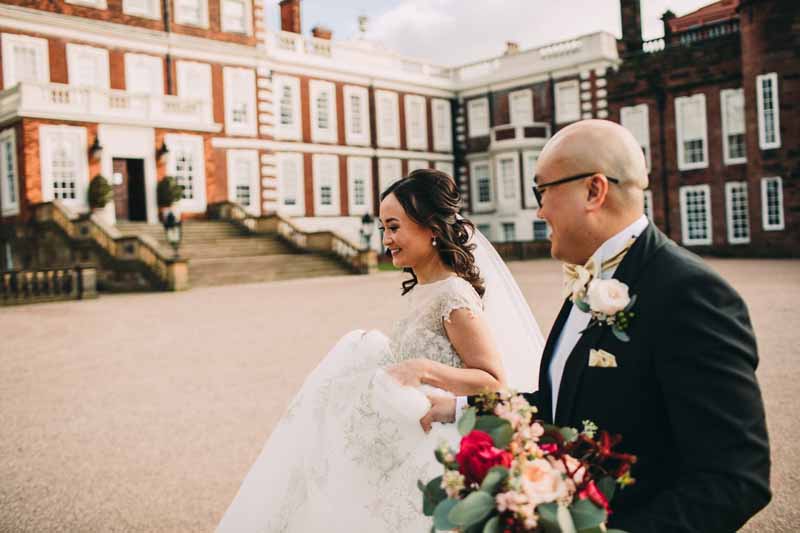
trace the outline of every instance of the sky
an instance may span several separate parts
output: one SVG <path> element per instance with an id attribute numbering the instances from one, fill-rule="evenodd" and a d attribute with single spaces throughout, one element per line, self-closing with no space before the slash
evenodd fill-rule
<path id="1" fill-rule="evenodd" d="M 546 44 L 597 31 L 606 31 L 621 36 L 619 0 L 336 0 L 301 0 L 302 33 L 309 34 L 312 27 L 319 24 L 332 29 L 336 41 L 357 36 L 357 19 L 361 14 L 369 17 L 368 37 L 399 53 L 445 65 L 459 65 L 499 55 L 504 51 L 506 41 L 517 41 L 523 49 Z M 669 8 L 679 16 L 714 2 L 710 0 L 641 0 L 644 39 L 662 37 L 663 29 L 660 16 Z M 268 28 L 280 29 L 278 0 L 265 0 Z"/>

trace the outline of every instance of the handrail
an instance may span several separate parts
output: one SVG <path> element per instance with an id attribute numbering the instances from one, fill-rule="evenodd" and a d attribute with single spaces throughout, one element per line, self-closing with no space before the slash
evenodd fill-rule
<path id="1" fill-rule="evenodd" d="M 331 254 L 352 271 L 356 273 L 366 274 L 377 269 L 377 253 L 373 250 L 365 250 L 360 248 L 354 243 L 342 236 L 332 231 L 320 231 L 310 232 L 302 229 L 289 219 L 277 213 L 264 216 L 256 216 L 249 213 L 239 204 L 228 201 L 208 205 L 208 214 L 210 218 L 232 222 L 244 230 L 251 233 L 264 233 L 275 234 L 290 245 L 299 250 L 327 253 Z"/>
<path id="2" fill-rule="evenodd" d="M 96 297 L 96 272 L 94 268 L 85 268 L 77 265 L 77 267 L 30 270 L 14 270 L 0 272 L 0 305 L 10 305 L 62 300 L 81 299 Z"/>
<path id="3" fill-rule="evenodd" d="M 40 203 L 32 206 L 34 221 L 38 223 L 52 223 L 59 227 L 71 240 L 91 240 L 113 258 L 118 260 L 138 262 L 148 269 L 156 278 L 161 288 L 169 290 L 183 290 L 188 288 L 188 260 L 170 257 L 160 250 L 157 245 L 150 240 L 135 236 L 122 236 L 118 230 L 107 226 L 94 215 L 84 216 L 73 216 L 61 202 L 57 201 Z"/>

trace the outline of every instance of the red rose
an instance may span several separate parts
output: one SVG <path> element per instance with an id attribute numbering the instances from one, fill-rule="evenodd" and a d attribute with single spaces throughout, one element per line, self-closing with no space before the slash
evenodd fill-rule
<path id="1" fill-rule="evenodd" d="M 553 454 L 558 451 L 558 445 L 554 443 L 545 443 L 538 445 L 540 449 L 547 454 Z"/>
<path id="2" fill-rule="evenodd" d="M 460 450 L 455 457 L 460 466 L 460 472 L 465 476 L 467 483 L 481 483 L 490 469 L 495 466 L 511 467 L 512 456 L 509 452 L 494 447 L 492 438 L 487 433 L 477 430 L 473 430 L 461 440 Z"/>
<path id="3" fill-rule="evenodd" d="M 580 499 L 588 499 L 597 506 L 606 510 L 606 511 L 610 516 L 611 512 L 609 502 L 605 495 L 599 490 L 594 481 L 590 481 L 589 483 L 578 495 Z"/>

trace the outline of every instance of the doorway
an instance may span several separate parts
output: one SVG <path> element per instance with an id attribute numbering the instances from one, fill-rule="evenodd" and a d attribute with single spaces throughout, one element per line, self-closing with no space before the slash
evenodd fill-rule
<path id="1" fill-rule="evenodd" d="M 126 158 L 114 158 L 112 162 L 115 211 L 117 221 L 147 221 L 147 215 L 145 185 L 145 174 L 144 159 Z"/>

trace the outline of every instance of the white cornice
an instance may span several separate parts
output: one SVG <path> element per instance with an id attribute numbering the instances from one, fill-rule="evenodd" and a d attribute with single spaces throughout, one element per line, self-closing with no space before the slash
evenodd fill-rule
<path id="1" fill-rule="evenodd" d="M 39 10 L 0 4 L 0 28 L 9 28 L 109 47 L 160 55 L 169 53 L 173 56 L 211 62 L 253 67 L 258 66 L 261 52 L 255 47 L 236 44 L 173 33 L 169 33 L 134 26 L 65 15 Z"/>

